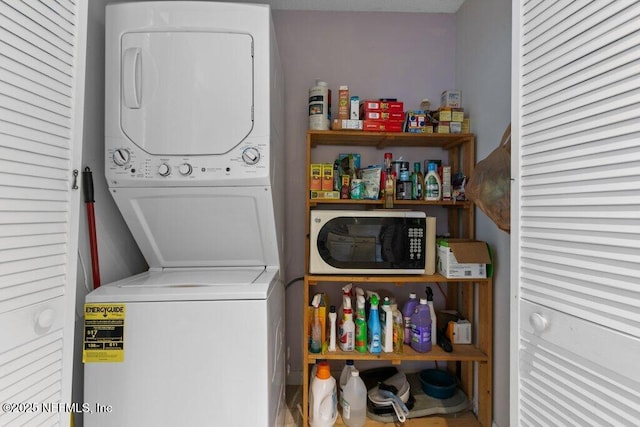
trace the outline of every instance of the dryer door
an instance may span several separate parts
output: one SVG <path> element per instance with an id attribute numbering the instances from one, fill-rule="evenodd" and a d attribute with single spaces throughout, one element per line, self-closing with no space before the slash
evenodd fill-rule
<path id="1" fill-rule="evenodd" d="M 249 34 L 217 32 L 175 32 L 125 33 L 121 40 L 121 100 L 120 104 L 122 129 L 129 139 L 147 153 L 157 155 L 205 155 L 226 153 L 248 136 L 253 126 L 253 71 L 252 38 Z"/>

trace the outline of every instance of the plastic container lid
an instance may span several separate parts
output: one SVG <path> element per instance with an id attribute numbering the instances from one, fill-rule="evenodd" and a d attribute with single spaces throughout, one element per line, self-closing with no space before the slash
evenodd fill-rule
<path id="1" fill-rule="evenodd" d="M 331 374 L 330 373 L 330 369 L 328 364 L 319 364 L 317 370 L 316 377 L 320 379 L 326 379 L 330 378 Z"/>

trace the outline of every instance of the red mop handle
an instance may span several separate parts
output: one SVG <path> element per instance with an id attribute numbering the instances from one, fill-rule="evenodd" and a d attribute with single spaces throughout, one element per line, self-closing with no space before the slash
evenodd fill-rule
<path id="1" fill-rule="evenodd" d="M 100 284 L 99 260 L 98 253 L 94 206 L 94 191 L 91 169 L 87 166 L 83 172 L 83 185 L 86 207 L 87 207 L 88 227 L 90 243 L 91 258 L 94 289 L 98 288 Z"/>

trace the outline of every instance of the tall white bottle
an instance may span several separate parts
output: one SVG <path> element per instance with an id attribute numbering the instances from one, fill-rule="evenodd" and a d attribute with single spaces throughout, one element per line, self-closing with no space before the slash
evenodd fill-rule
<path id="1" fill-rule="evenodd" d="M 366 421 L 367 390 L 363 381 L 359 376 L 358 370 L 351 370 L 351 376 L 346 385 L 342 397 L 342 421 L 349 427 L 363 427 Z"/>
<path id="2" fill-rule="evenodd" d="M 429 307 L 431 319 L 431 342 L 434 347 L 437 343 L 437 320 L 435 311 L 434 307 L 433 296 L 433 292 L 431 287 L 427 286 L 426 288 L 427 300 L 427 304 Z"/>

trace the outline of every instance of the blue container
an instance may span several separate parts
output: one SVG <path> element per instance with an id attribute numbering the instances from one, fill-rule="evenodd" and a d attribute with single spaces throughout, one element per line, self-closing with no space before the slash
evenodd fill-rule
<path id="1" fill-rule="evenodd" d="M 455 377 L 447 372 L 447 371 L 435 369 L 429 369 L 419 372 L 419 378 L 424 392 L 429 396 L 440 399 L 446 399 L 452 397 L 454 394 L 457 386 L 457 382 Z"/>

